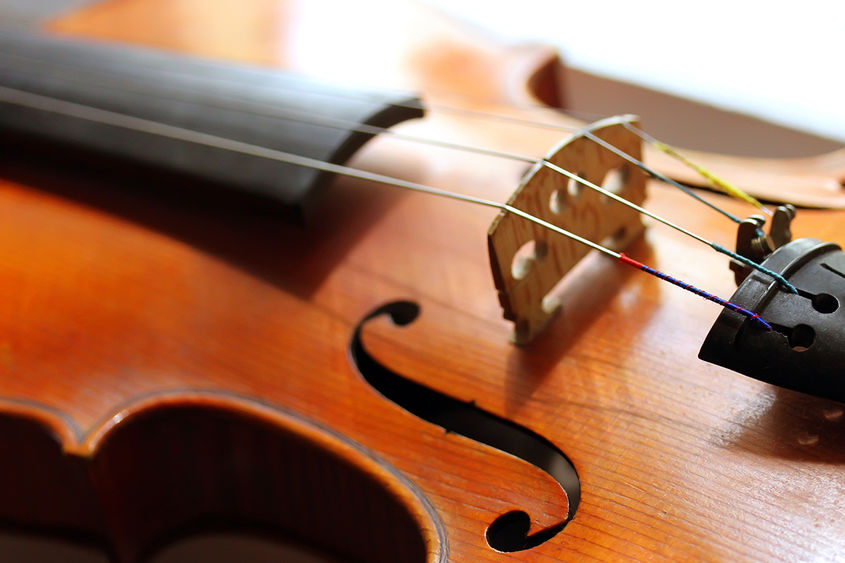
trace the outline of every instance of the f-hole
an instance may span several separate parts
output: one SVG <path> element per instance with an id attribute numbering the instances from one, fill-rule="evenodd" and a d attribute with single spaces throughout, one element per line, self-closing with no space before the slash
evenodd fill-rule
<path id="1" fill-rule="evenodd" d="M 350 345 L 351 359 L 365 380 L 385 397 L 421 419 L 444 428 L 448 432 L 455 433 L 516 456 L 546 472 L 558 482 L 568 498 L 568 511 L 557 524 L 529 535 L 531 518 L 523 511 L 510 511 L 497 517 L 487 528 L 486 539 L 491 548 L 501 552 L 512 552 L 530 549 L 550 539 L 560 532 L 574 516 L 580 501 L 580 481 L 573 465 L 563 452 L 542 436 L 531 430 L 480 408 L 471 403 L 460 401 L 404 377 L 376 361 L 364 347 L 361 336 L 363 326 L 372 319 L 386 315 L 399 327 L 412 323 L 419 315 L 419 308 L 414 302 L 396 301 L 378 308 L 366 316 L 356 327 Z"/>

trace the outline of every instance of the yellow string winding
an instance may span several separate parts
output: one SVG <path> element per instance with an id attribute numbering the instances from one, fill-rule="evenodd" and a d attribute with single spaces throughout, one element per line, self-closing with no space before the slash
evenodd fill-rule
<path id="1" fill-rule="evenodd" d="M 689 160 L 678 152 L 672 147 L 652 137 L 650 141 L 657 149 L 678 160 L 695 171 L 704 178 L 709 181 L 711 185 L 731 196 L 744 201 L 768 213 L 768 211 L 762 203 L 752 196 L 717 176 L 701 166 Z"/>

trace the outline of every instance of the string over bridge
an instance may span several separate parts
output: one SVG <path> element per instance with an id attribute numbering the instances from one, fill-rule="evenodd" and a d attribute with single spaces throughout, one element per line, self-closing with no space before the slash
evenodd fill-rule
<path id="1" fill-rule="evenodd" d="M 636 116 L 626 115 L 606 119 L 593 124 L 564 141 L 530 169 L 508 202 L 510 206 L 520 209 L 543 220 L 594 241 L 601 241 L 604 246 L 614 250 L 621 250 L 642 233 L 644 228 L 637 211 L 614 202 L 609 198 L 553 170 L 545 163 L 576 172 L 577 176 L 602 187 L 606 190 L 638 205 L 645 200 L 645 175 L 620 156 L 604 149 L 587 137 L 587 133 L 602 139 L 637 159 L 641 158 L 641 139 L 624 125 L 629 124 L 637 125 Z M 589 252 L 589 248 L 571 239 L 557 236 L 547 229 L 503 210 L 494 220 L 488 232 L 488 247 L 493 277 L 505 318 L 515 323 L 513 340 L 518 344 L 527 344 L 539 333 L 559 310 L 561 305 L 544 306 L 544 298 L 567 273 Z"/>

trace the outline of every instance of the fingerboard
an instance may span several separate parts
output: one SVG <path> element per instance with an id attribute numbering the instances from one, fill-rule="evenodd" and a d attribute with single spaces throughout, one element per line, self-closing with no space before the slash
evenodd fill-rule
<path id="1" fill-rule="evenodd" d="M 23 92 L 176 127 L 253 146 L 278 150 L 337 164 L 344 164 L 374 134 L 356 131 L 360 125 L 388 127 L 423 114 L 419 100 L 411 96 L 351 90 L 265 68 L 206 60 L 150 49 L 15 32 L 0 32 L 0 86 Z M 0 101 L 0 130 L 112 157 L 121 162 L 135 163 L 177 173 L 185 188 L 202 197 L 204 189 L 254 202 L 299 221 L 306 219 L 320 191 L 331 178 L 327 173 L 229 149 L 101 123 L 86 118 Z"/>

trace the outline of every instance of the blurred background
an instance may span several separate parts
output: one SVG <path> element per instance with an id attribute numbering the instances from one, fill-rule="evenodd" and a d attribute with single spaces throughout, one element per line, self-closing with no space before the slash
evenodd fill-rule
<path id="1" fill-rule="evenodd" d="M 741 155 L 781 157 L 813 155 L 839 148 L 845 140 L 845 109 L 840 101 L 845 79 L 840 71 L 840 27 L 845 15 L 845 4 L 820 0 L 807 0 L 799 5 L 755 0 L 720 0 L 691 4 L 668 0 L 581 2 L 540 0 L 521 0 L 517 6 L 470 0 L 418 0 L 494 42 L 514 45 L 541 44 L 556 47 L 565 61 L 566 107 L 590 117 L 628 112 L 639 114 L 650 132 L 686 148 Z M 0 0 L 0 26 L 23 28 L 38 25 L 97 2 L 90 0 Z M 355 26 L 363 22 L 389 26 L 389 18 L 351 5 L 333 18 L 316 4 L 312 16 L 323 19 L 329 32 L 332 26 Z M 190 35 L 201 35 L 206 21 L 198 14 Z M 175 2 L 182 11 L 203 3 Z M 252 9 L 250 2 L 243 2 L 243 11 Z M 317 57 L 332 57 L 331 51 Z"/>
<path id="2" fill-rule="evenodd" d="M 528 43 L 552 45 L 560 51 L 565 63 L 566 102 L 570 109 L 588 114 L 607 115 L 623 112 L 639 113 L 650 131 L 683 146 L 745 155 L 788 156 L 811 155 L 839 148 L 845 140 L 845 105 L 841 100 L 845 80 L 840 70 L 840 27 L 845 15 L 845 3 L 806 0 L 799 4 L 750 1 L 711 0 L 707 3 L 683 3 L 676 0 L 580 2 L 528 0 L 508 4 L 476 0 L 425 0 L 427 4 L 494 40 L 515 45 Z M 158 563 L 181 561 L 309 561 L 326 560 L 313 553 L 246 536 L 231 535 L 192 540 L 176 545 L 155 559 Z M 105 561 L 103 553 L 59 542 L 49 545 L 40 538 L 0 534 L 0 561 L 55 561 L 82 562 Z M 88 0 L 0 0 L 0 27 L 36 29 L 47 21 L 95 2 Z M 250 0 L 243 0 L 244 9 L 249 10 Z"/>
<path id="3" fill-rule="evenodd" d="M 572 68 L 705 103 L 845 142 L 845 110 L 840 99 L 845 82 L 842 67 L 841 23 L 845 17 L 845 3 L 815 0 L 793 3 L 752 0 L 715 0 L 692 3 L 669 0 L 576 2 L 540 0 L 521 0 L 517 11 L 508 3 L 496 8 L 480 0 L 426 0 L 445 11 L 475 23 L 511 41 L 531 40 L 557 46 Z"/>

